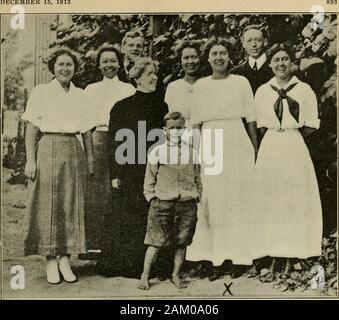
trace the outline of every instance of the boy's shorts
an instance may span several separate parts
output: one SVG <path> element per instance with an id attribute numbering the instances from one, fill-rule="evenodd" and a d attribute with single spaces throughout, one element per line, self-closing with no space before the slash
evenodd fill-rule
<path id="1" fill-rule="evenodd" d="M 193 199 L 185 201 L 167 200 L 162 200 L 155 198 L 151 200 L 148 218 L 147 230 L 144 243 L 147 245 L 158 247 L 164 247 L 172 244 L 176 247 L 185 247 L 191 244 L 195 230 L 197 221 L 197 201 Z"/>

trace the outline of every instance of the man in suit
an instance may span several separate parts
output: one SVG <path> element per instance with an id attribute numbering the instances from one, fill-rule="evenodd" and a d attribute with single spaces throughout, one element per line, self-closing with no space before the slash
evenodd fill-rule
<path id="1" fill-rule="evenodd" d="M 258 88 L 263 84 L 269 81 L 274 76 L 272 71 L 268 64 L 264 50 L 267 45 L 267 40 L 263 30 L 261 29 L 259 25 L 249 25 L 244 28 L 241 39 L 243 47 L 246 51 L 248 58 L 245 62 L 236 67 L 231 70 L 231 73 L 241 75 L 246 77 L 249 81 L 253 91 L 253 94 L 255 94 Z"/>
<path id="2" fill-rule="evenodd" d="M 135 60 L 143 55 L 144 49 L 144 36 L 140 31 L 136 30 L 137 31 L 130 31 L 126 33 L 122 41 L 121 51 L 124 58 L 123 62 L 123 66 L 118 74 L 119 79 L 124 82 L 129 82 L 129 71 L 133 65 Z"/>

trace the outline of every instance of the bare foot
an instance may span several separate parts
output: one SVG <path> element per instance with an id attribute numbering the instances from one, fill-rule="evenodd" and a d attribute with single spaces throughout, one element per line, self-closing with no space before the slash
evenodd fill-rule
<path id="1" fill-rule="evenodd" d="M 138 283 L 138 286 L 137 287 L 142 290 L 149 290 L 150 288 L 150 286 L 148 280 L 146 279 L 141 278 Z"/>
<path id="2" fill-rule="evenodd" d="M 187 285 L 179 278 L 181 277 L 172 277 L 171 282 L 171 283 L 175 284 L 173 285 L 179 289 L 183 289 L 187 288 Z"/>

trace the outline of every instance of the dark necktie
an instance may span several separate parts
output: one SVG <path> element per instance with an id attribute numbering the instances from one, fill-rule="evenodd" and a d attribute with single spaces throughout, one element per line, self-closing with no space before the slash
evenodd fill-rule
<path id="1" fill-rule="evenodd" d="M 295 100 L 287 95 L 288 92 L 294 88 L 297 84 L 296 82 L 285 89 L 280 89 L 272 85 L 271 86 L 273 90 L 277 92 L 280 95 L 274 104 L 274 110 L 279 120 L 279 121 L 281 125 L 282 120 L 283 110 L 283 99 L 286 99 L 289 107 L 289 110 L 291 114 L 298 123 L 299 121 L 299 103 Z"/>
<path id="2" fill-rule="evenodd" d="M 253 68 L 252 67 L 253 72 L 257 72 L 258 70 L 257 66 L 257 62 L 255 61 Z"/>

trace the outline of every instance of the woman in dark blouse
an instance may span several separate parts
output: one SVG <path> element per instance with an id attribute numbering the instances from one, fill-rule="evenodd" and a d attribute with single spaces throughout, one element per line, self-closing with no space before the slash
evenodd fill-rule
<path id="1" fill-rule="evenodd" d="M 138 89 L 134 95 L 118 102 L 111 111 L 108 136 L 108 150 L 111 180 L 113 189 L 112 210 L 105 220 L 105 228 L 103 236 L 103 244 L 102 257 L 98 264 L 99 272 L 107 276 L 140 277 L 142 270 L 145 251 L 144 238 L 146 232 L 148 205 L 143 194 L 143 186 L 148 148 L 153 145 L 156 141 L 146 141 L 147 134 L 153 129 L 162 128 L 164 115 L 168 112 L 168 108 L 163 100 L 162 95 L 155 91 L 157 82 L 155 62 L 150 58 L 139 58 L 130 71 L 130 77 Z M 128 163 L 121 163 L 122 158 L 126 159 Z M 131 134 L 126 141 L 126 132 Z M 120 134 L 125 137 L 124 139 L 119 139 Z"/>

